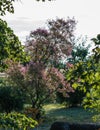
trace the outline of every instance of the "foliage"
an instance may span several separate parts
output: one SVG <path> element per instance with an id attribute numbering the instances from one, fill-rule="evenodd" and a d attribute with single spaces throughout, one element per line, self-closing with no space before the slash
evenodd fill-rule
<path id="1" fill-rule="evenodd" d="M 80 77 L 80 74 L 84 72 L 81 71 L 84 71 L 85 68 L 86 67 L 82 68 L 84 67 L 81 67 L 81 62 L 85 62 L 87 61 L 89 56 L 88 57 L 89 53 L 89 49 L 90 45 L 86 46 L 86 37 L 85 39 L 81 37 L 79 39 L 78 38 L 76 42 L 75 40 L 74 46 L 72 52 L 72 57 L 68 59 L 68 64 L 66 65 L 71 64 L 73 64 L 73 66 L 79 63 L 80 65 L 80 67 L 78 71 L 76 70 L 74 70 L 74 76 L 73 74 L 69 76 L 68 72 L 69 73 L 72 71 L 68 70 L 71 68 L 68 66 L 66 66 L 70 68 L 66 71 L 67 78 L 70 78 L 70 83 L 71 81 L 73 82 L 72 85 L 75 90 L 75 92 L 73 93 L 69 93 L 69 97 L 70 95 L 69 99 L 68 97 L 66 101 L 68 102 L 70 106 L 74 106 L 81 105 L 84 97 L 85 97 L 86 93 L 84 89 L 80 88 L 80 85 L 75 88 L 75 82 L 74 84 L 76 74 L 77 76 Z M 75 73 L 79 73 L 77 74 Z"/>
<path id="2" fill-rule="evenodd" d="M 45 117 L 45 113 L 42 107 L 42 109 L 40 108 L 38 108 L 26 107 L 25 110 L 25 112 L 24 112 L 27 116 L 32 118 L 38 121 L 39 124 L 43 122 Z"/>
<path id="3" fill-rule="evenodd" d="M 86 61 L 88 59 L 89 55 L 90 51 L 89 53 L 90 45 L 89 43 L 87 46 L 87 38 L 86 37 L 82 37 L 82 36 L 74 40 L 74 44 L 73 49 L 71 55 L 71 57 L 67 59 L 67 61 L 73 64 L 78 62 L 81 61 Z"/>
<path id="4" fill-rule="evenodd" d="M 72 69 L 70 69 L 70 72 L 67 76 L 67 80 L 68 78 L 71 83 L 72 81 L 72 86 L 75 88 L 80 88 L 78 89 L 82 90 L 86 93 L 86 97 L 84 97 L 83 105 L 85 105 L 85 108 L 94 108 L 96 111 L 100 112 L 100 75 L 99 77 L 100 73 L 100 49 L 99 47 L 100 41 L 99 37 L 100 35 L 98 35 L 97 38 L 95 38 L 91 39 L 95 42 L 95 46 L 93 50 L 93 52 L 89 58 L 87 58 L 89 59 L 83 62 L 81 61 L 75 64 L 74 65 Z"/>
<path id="5" fill-rule="evenodd" d="M 100 63 L 100 33 L 99 35 L 98 33 L 97 38 L 90 39 L 95 43 L 95 48 L 93 49 L 93 53 L 94 55 L 93 56 L 95 63 Z"/>
<path id="6" fill-rule="evenodd" d="M 10 86 L 1 86 L 0 89 L 0 111 L 3 112 L 9 113 L 10 112 L 14 110 L 18 111 L 23 109 L 23 106 L 25 102 L 24 99 L 25 101 L 24 96 L 24 94 L 22 94 L 20 88 L 18 89 L 16 89 Z"/>
<path id="7" fill-rule="evenodd" d="M 97 114 L 98 115 L 95 114 L 92 118 L 94 122 L 98 122 L 96 121 L 100 122 L 100 113 L 99 115 Z"/>
<path id="8" fill-rule="evenodd" d="M 2 16 L 6 14 L 6 10 L 7 11 L 11 13 L 15 13 L 14 12 L 13 2 L 16 0 L 0 0 L 0 15 L 2 15 Z"/>
<path id="9" fill-rule="evenodd" d="M 24 130 L 27 130 L 27 128 L 33 128 L 38 124 L 37 121 L 33 120 L 32 118 L 28 117 L 23 114 L 14 112 L 8 114 L 2 113 L 0 115 L 0 127 L 7 128 L 13 128 L 17 130 L 21 128 Z"/>
<path id="10" fill-rule="evenodd" d="M 83 92 L 83 96 L 79 98 L 83 99 L 82 100 L 83 102 L 84 97 L 91 91 L 89 90 L 94 91 L 91 89 L 96 89 L 100 86 L 99 81 L 100 80 L 98 75 L 99 73 L 97 67 L 98 69 L 98 65 L 93 64 L 93 58 L 91 61 L 91 57 L 90 59 L 84 62 L 81 62 L 74 64 L 74 67 L 70 69 L 66 76 L 68 77 L 66 78 L 70 81 L 68 82 L 71 82 L 73 88 L 76 90 L 78 89 L 80 92 Z M 92 100 L 89 101 L 89 98 L 87 104 L 88 105 L 92 104 L 89 102 Z"/>
<path id="11" fill-rule="evenodd" d="M 76 88 L 75 90 L 74 88 L 75 92 L 74 93 L 70 92 L 69 95 L 68 99 L 66 96 L 66 105 L 69 107 L 77 107 L 82 105 L 82 102 L 85 95 L 85 92 L 84 91 L 79 89 L 80 88 Z"/>
<path id="12" fill-rule="evenodd" d="M 89 46 L 90 45 L 86 46 L 86 42 L 87 40 L 85 36 L 85 38 L 83 37 L 79 37 L 79 38 L 75 40 L 74 38 L 74 43 L 72 51 L 71 56 L 67 58 L 67 59 L 64 66 L 65 66 L 64 69 L 65 71 L 64 72 L 66 76 L 67 81 L 70 83 L 71 83 L 72 86 L 75 91 L 74 93 L 72 92 L 69 93 L 69 97 L 63 97 L 63 95 L 59 93 L 57 94 L 61 102 L 67 102 L 65 103 L 71 107 L 74 107 L 82 104 L 83 99 L 86 93 L 85 93 L 84 89 L 80 89 L 80 85 L 79 87 L 78 85 L 76 89 L 73 84 L 76 82 L 81 73 L 80 71 L 79 74 L 76 68 L 75 69 L 76 64 L 83 62 L 86 62 L 87 61 L 89 56 L 88 57 L 89 53 Z M 81 72 L 83 68 L 80 68 Z M 76 76 L 76 80 L 75 78 Z"/>
<path id="13" fill-rule="evenodd" d="M 10 66 L 7 73 L 8 74 L 8 78 L 13 82 L 16 87 L 20 87 L 23 91 L 28 97 L 31 101 L 33 109 L 34 108 L 41 108 L 42 106 L 48 98 L 53 97 L 57 91 L 63 92 L 63 93 L 66 97 L 68 92 L 72 91 L 72 89 L 65 79 L 65 78 L 62 72 L 57 68 L 54 66 L 56 65 L 62 60 L 64 56 L 67 57 L 71 53 L 73 33 L 74 29 L 76 23 L 74 19 L 62 20 L 64 19 L 56 19 L 58 20 L 53 20 L 48 22 L 48 30 L 40 28 L 36 30 L 31 32 L 29 38 L 26 43 L 26 49 L 27 55 L 29 55 L 31 60 L 30 61 L 26 66 L 24 66 L 19 63 L 14 63 L 11 61 L 8 63 Z M 62 88 L 58 87 L 62 84 Z M 55 65 L 53 64 L 55 61 Z"/>
<path id="14" fill-rule="evenodd" d="M 8 27 L 7 23 L 4 21 L 0 19 L 0 55 L 1 53 L 0 58 L 0 71 L 3 71 L 7 65 L 6 66 L 5 60 L 8 59 L 8 58 L 16 61 L 25 62 L 27 58 L 26 59 L 25 52 L 23 50 L 23 45 L 22 47 L 21 43 L 18 38 L 11 29 L 12 28 Z"/>
<path id="15" fill-rule="evenodd" d="M 1 75 L 0 76 L 0 87 L 3 86 L 5 86 L 7 83 L 7 81 L 5 77 L 1 77 Z M 0 75 L 1 74 L 3 73 L 0 73 Z M 5 75 L 5 74 L 4 73 L 4 75 Z"/>
<path id="16" fill-rule="evenodd" d="M 86 79 L 88 75 L 90 77 L 90 81 L 89 82 L 91 86 L 89 93 L 87 93 L 87 97 L 84 99 L 85 107 L 88 107 L 93 108 L 98 112 L 100 112 L 100 75 L 99 77 L 100 73 L 100 33 L 99 35 L 98 33 L 97 38 L 94 38 L 92 39 L 95 44 L 95 49 L 94 47 L 93 52 L 92 65 L 93 69 L 89 71 L 86 75 Z"/>

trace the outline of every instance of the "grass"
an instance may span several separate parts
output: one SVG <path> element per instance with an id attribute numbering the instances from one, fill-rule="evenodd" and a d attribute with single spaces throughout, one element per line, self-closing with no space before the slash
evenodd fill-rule
<path id="1" fill-rule="evenodd" d="M 77 123 L 91 123 L 93 122 L 92 118 L 94 114 L 95 113 L 93 113 L 88 110 L 86 110 L 81 107 L 69 108 L 65 108 L 65 107 L 64 105 L 56 104 L 47 104 L 49 105 L 45 105 L 44 108 L 44 109 L 46 113 L 48 124 L 49 122 L 60 121 L 64 121 L 74 123 L 72 122 Z"/>
<path id="2" fill-rule="evenodd" d="M 63 105 L 59 104 L 47 104 L 49 105 L 45 105 L 44 108 L 46 116 L 44 122 L 38 126 L 39 127 L 34 130 L 38 130 L 36 129 L 41 130 L 50 130 L 50 127 L 52 123 L 58 121 L 62 121 L 72 123 L 93 123 L 93 122 L 92 118 L 94 114 L 88 110 L 84 110 L 82 107 L 71 108 L 67 108 Z"/>

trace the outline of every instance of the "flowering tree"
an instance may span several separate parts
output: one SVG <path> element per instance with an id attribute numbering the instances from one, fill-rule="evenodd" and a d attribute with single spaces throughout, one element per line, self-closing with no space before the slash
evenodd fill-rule
<path id="1" fill-rule="evenodd" d="M 10 65 L 8 72 L 8 77 L 15 85 L 16 86 L 22 88 L 21 90 L 25 92 L 30 99 L 32 103 L 32 107 L 35 108 L 40 108 L 45 102 L 48 98 L 52 97 L 52 95 L 58 91 L 63 93 L 66 96 L 68 96 L 67 92 L 73 91 L 69 84 L 65 79 L 64 75 L 63 74 L 60 70 L 55 67 L 54 63 L 57 64 L 65 57 L 66 57 L 71 54 L 73 32 L 76 23 L 74 19 L 69 19 L 66 21 L 62 19 L 56 19 L 58 20 L 53 20 L 48 22 L 48 30 L 40 28 L 36 30 L 31 32 L 29 37 L 27 41 L 26 42 L 26 51 L 27 53 L 30 57 L 30 62 L 25 66 L 24 66 L 19 63 L 14 63 L 11 61 L 7 63 Z"/>

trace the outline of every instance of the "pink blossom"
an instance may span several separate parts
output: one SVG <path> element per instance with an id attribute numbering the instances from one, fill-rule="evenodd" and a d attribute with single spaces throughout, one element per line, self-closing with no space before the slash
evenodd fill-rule
<path id="1" fill-rule="evenodd" d="M 68 62 L 67 62 L 66 66 L 68 67 L 66 68 L 73 68 L 74 66 L 74 65 Z"/>

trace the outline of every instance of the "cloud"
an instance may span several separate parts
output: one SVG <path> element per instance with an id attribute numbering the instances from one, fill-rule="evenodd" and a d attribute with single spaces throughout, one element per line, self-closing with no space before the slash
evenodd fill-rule
<path id="1" fill-rule="evenodd" d="M 9 26 L 9 28 L 10 26 L 13 31 L 14 29 L 14 32 L 19 38 L 22 42 L 26 40 L 26 36 L 28 36 L 30 32 L 40 27 L 45 27 L 45 22 L 43 21 L 34 21 L 26 17 L 22 18 L 24 17 L 18 17 L 18 18 L 11 20 L 12 19 L 8 20 L 7 21 L 7 22 Z"/>
<path id="2" fill-rule="evenodd" d="M 95 35 L 99 33 L 100 25 L 100 14 L 99 16 L 100 8 L 100 0 L 61 0 L 55 0 L 51 2 L 48 1 L 44 2 L 37 2 L 34 0 L 29 0 L 31 1 L 25 0 L 18 0 L 20 1 L 14 3 L 15 11 L 14 15 L 8 14 L 4 17 L 2 18 L 5 19 L 8 23 L 9 25 L 19 37 L 23 39 L 26 38 L 25 35 L 32 30 L 34 30 L 39 27 L 45 26 L 45 23 L 47 19 L 55 19 L 56 17 L 65 19 L 69 16 L 71 18 L 74 16 L 78 23 L 76 27 L 76 33 L 84 35 L 88 35 L 90 37 Z"/>

